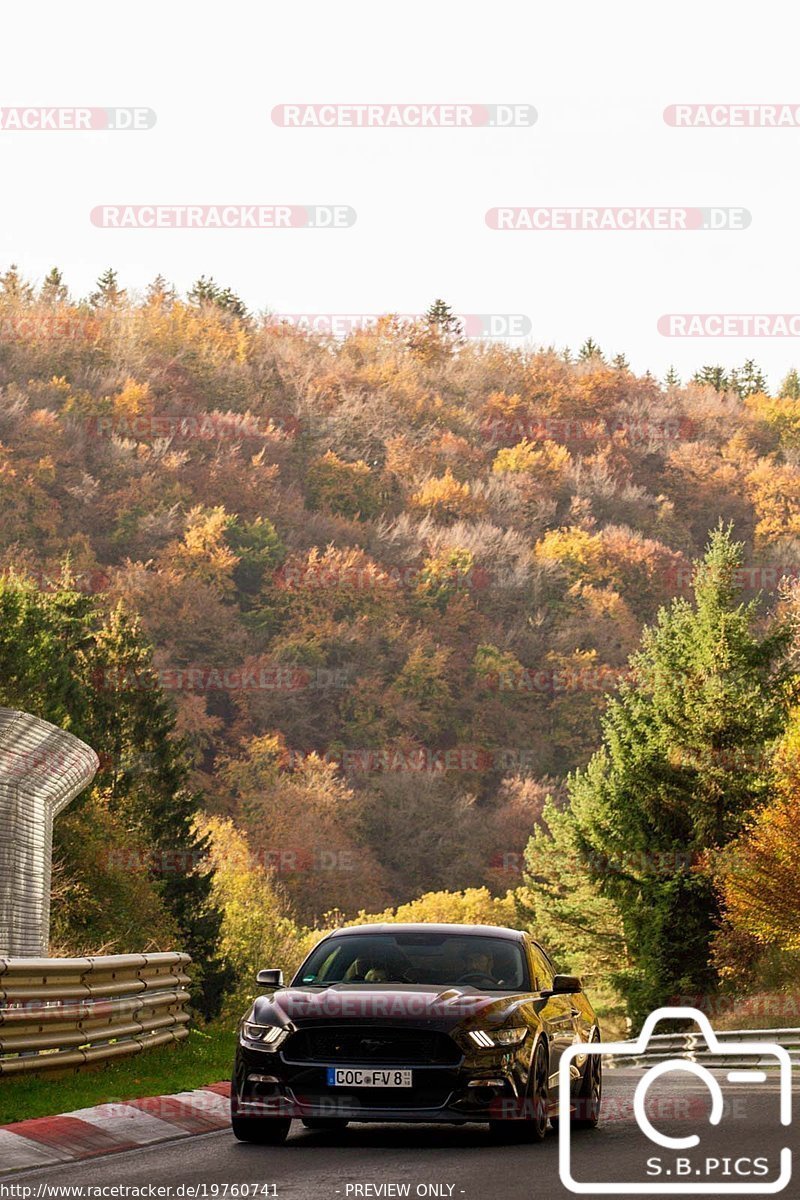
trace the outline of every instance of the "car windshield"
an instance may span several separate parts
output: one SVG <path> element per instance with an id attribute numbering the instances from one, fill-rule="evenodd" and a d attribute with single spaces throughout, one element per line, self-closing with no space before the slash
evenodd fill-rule
<path id="1" fill-rule="evenodd" d="M 395 934 L 371 933 L 337 936 L 323 942 L 314 949 L 298 973 L 294 985 L 325 986 L 340 984 L 366 985 L 380 983 L 416 984 L 443 987 L 455 985 L 473 986 L 485 990 L 520 990 L 528 988 L 528 971 L 522 944 L 514 940 L 486 935 L 433 932 L 399 932 Z"/>

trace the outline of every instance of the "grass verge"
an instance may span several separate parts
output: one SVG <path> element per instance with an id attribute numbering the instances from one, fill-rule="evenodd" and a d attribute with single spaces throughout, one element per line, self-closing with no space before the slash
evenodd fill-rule
<path id="1" fill-rule="evenodd" d="M 193 1029 L 186 1040 L 176 1046 L 158 1048 L 96 1070 L 76 1072 L 47 1078 L 34 1075 L 0 1079 L 0 1125 L 35 1117 L 55 1115 L 99 1104 L 184 1091 L 230 1079 L 235 1050 L 236 1034 L 231 1029 L 211 1027 L 204 1030 Z"/>

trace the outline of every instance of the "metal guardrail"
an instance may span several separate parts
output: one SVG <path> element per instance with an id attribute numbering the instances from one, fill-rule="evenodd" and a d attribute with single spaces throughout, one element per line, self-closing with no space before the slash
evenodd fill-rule
<path id="1" fill-rule="evenodd" d="M 189 977 L 185 972 L 192 959 L 178 952 L 65 959 L 0 958 L 0 1078 L 25 1073 L 73 1069 L 134 1054 L 152 1047 L 177 1042 L 188 1036 Z"/>
<path id="2" fill-rule="evenodd" d="M 673 1034 L 655 1035 L 650 1038 L 645 1052 L 627 1055 L 615 1055 L 609 1058 L 609 1065 L 646 1067 L 674 1058 L 682 1058 L 710 1067 L 718 1066 L 724 1068 L 738 1065 L 755 1066 L 752 1057 L 738 1059 L 710 1052 L 702 1032 L 694 1030 Z M 800 1029 L 795 1028 L 757 1029 L 719 1031 L 716 1035 L 720 1044 L 743 1042 L 764 1042 L 778 1044 L 788 1050 L 793 1067 L 800 1066 Z M 774 1060 L 764 1058 L 759 1064 L 767 1065 L 774 1064 Z"/>
<path id="3" fill-rule="evenodd" d="M 100 763 L 95 752 L 76 737 L 29 713 L 0 708 L 0 956 L 47 955 L 49 939 L 53 824 L 55 817 L 91 782 Z"/>

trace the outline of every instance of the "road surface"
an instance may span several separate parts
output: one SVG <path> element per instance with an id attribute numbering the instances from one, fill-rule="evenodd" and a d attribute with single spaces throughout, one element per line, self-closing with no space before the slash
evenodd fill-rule
<path id="1" fill-rule="evenodd" d="M 492 1141 L 485 1126 L 469 1125 L 458 1127 L 353 1125 L 337 1134 L 307 1131 L 296 1121 L 286 1146 L 275 1148 L 239 1144 L 227 1130 L 84 1162 L 19 1173 L 2 1180 L 0 1198 L 26 1194 L 8 1191 L 11 1184 L 31 1186 L 30 1200 L 114 1194 L 82 1191 L 90 1187 L 170 1188 L 160 1196 L 174 1200 L 237 1197 L 233 1184 L 260 1185 L 248 1194 L 287 1200 L 363 1200 L 367 1197 L 445 1197 L 454 1200 L 550 1200 L 571 1195 L 559 1179 L 559 1136 L 552 1130 L 540 1146 L 498 1145 Z M 708 1091 L 701 1082 L 685 1075 L 665 1077 L 650 1090 L 647 1111 L 657 1129 L 671 1137 L 701 1134 L 702 1146 L 691 1150 L 662 1149 L 639 1132 L 632 1110 L 633 1091 L 642 1072 L 624 1069 L 606 1073 L 603 1122 L 598 1130 L 574 1134 L 573 1176 L 579 1181 L 615 1183 L 647 1179 L 647 1159 L 660 1158 L 660 1177 L 650 1161 L 651 1181 L 673 1182 L 702 1170 L 702 1181 L 713 1182 L 715 1195 L 723 1184 L 765 1182 L 778 1176 L 781 1147 L 798 1145 L 796 1123 L 787 1128 L 779 1123 L 777 1076 L 755 1084 L 729 1084 L 720 1073 L 726 1097 L 725 1117 L 716 1130 L 707 1124 L 710 1105 Z M 800 1197 L 800 1164 L 797 1177 L 783 1194 Z M 798 1100 L 795 1080 L 794 1109 Z"/>

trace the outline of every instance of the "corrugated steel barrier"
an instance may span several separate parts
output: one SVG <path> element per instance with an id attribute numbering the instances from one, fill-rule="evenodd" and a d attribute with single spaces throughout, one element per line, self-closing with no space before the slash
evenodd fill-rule
<path id="1" fill-rule="evenodd" d="M 43 1071 L 73 1069 L 138 1053 L 148 1048 L 177 1042 L 188 1036 L 189 956 L 178 952 L 65 959 L 29 958 L 0 958 L 0 1077 Z"/>
<path id="2" fill-rule="evenodd" d="M 736 1057 L 709 1051 L 703 1034 L 696 1029 L 688 1032 L 651 1036 L 644 1053 L 636 1053 L 634 1044 L 630 1055 L 615 1054 L 609 1058 L 609 1065 L 649 1067 L 659 1062 L 676 1058 L 689 1060 L 710 1067 L 730 1067 L 736 1065 Z M 794 1028 L 756 1029 L 718 1031 L 716 1035 L 722 1048 L 727 1043 L 770 1043 L 779 1045 L 788 1050 L 793 1067 L 800 1066 L 800 1029 Z M 751 1067 L 755 1065 L 752 1058 L 742 1058 L 741 1063 Z M 773 1064 L 774 1060 L 763 1059 L 763 1065 Z"/>
<path id="3" fill-rule="evenodd" d="M 19 956 L 47 954 L 49 938 L 53 819 L 92 781 L 100 763 L 95 752 L 78 738 L 28 713 L 0 708 L 0 955 Z"/>

